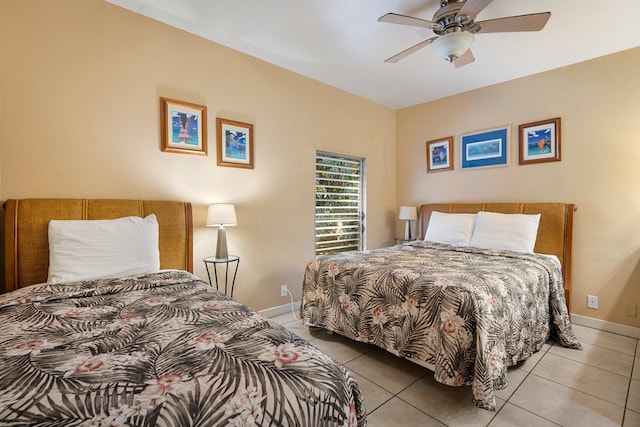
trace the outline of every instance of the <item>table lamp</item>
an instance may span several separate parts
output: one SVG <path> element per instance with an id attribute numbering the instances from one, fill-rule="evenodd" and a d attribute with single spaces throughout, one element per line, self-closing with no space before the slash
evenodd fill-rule
<path id="1" fill-rule="evenodd" d="M 405 232 L 404 239 L 408 241 L 411 240 L 411 231 L 410 222 L 413 220 L 417 220 L 417 210 L 415 206 L 400 206 L 399 219 L 406 221 L 405 228 Z"/>
<path id="2" fill-rule="evenodd" d="M 233 226 L 237 225 L 235 206 L 232 204 L 213 204 L 208 207 L 206 226 L 219 226 L 217 238 L 216 255 L 215 254 L 216 259 L 224 259 L 228 258 L 226 234 L 225 226 Z"/>

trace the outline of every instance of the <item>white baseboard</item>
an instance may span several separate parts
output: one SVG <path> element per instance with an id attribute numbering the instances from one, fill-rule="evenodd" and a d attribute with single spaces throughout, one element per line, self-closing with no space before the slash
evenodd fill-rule
<path id="1" fill-rule="evenodd" d="M 616 323 L 601 320 L 575 314 L 571 314 L 570 317 L 572 323 L 583 326 L 589 327 L 595 329 L 613 333 L 638 339 L 640 339 L 640 328 L 633 327 Z"/>
<path id="2" fill-rule="evenodd" d="M 262 310 L 258 312 L 270 318 L 291 312 L 292 310 L 296 312 L 296 316 L 301 306 L 301 301 L 295 301 L 295 302 Z"/>

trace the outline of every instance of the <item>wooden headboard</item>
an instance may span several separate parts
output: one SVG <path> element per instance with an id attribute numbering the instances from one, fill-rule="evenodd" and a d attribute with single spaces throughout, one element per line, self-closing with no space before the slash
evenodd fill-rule
<path id="1" fill-rule="evenodd" d="M 437 203 L 421 205 L 418 212 L 418 228 L 420 236 L 424 237 L 432 211 L 448 213 L 476 213 L 480 211 L 486 211 L 502 213 L 541 214 L 534 253 L 551 254 L 557 256 L 561 263 L 567 307 L 570 309 L 572 261 L 573 212 L 578 209 L 574 204 L 556 203 Z"/>
<path id="2" fill-rule="evenodd" d="M 47 281 L 49 260 L 48 227 L 49 220 L 86 220 L 113 219 L 128 216 L 146 216 L 152 213 L 156 215 L 159 225 L 159 237 L 160 269 L 180 269 L 193 272 L 193 232 L 191 204 L 186 202 L 112 199 L 12 199 L 5 201 L 5 292 L 33 284 Z"/>

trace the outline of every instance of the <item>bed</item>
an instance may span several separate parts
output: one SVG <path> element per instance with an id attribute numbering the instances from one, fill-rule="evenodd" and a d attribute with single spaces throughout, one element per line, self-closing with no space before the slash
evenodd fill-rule
<path id="1" fill-rule="evenodd" d="M 306 326 L 323 328 L 354 340 L 369 343 L 433 370 L 436 381 L 453 386 L 472 385 L 473 403 L 480 408 L 496 410 L 495 391 L 508 385 L 507 368 L 533 355 L 550 337 L 570 348 L 582 348 L 571 328 L 567 305 L 571 282 L 571 248 L 574 205 L 561 203 L 445 203 L 420 205 L 417 225 L 421 237 L 430 232 L 429 223 L 437 218 L 470 218 L 472 222 L 465 242 L 472 242 L 480 228 L 480 217 L 519 218 L 539 221 L 532 230 L 529 252 L 418 240 L 386 248 L 320 257 L 309 262 L 304 272 L 301 315 Z M 489 245 L 495 235 L 488 233 Z"/>
<path id="2" fill-rule="evenodd" d="M 347 370 L 304 340 L 251 309 L 225 296 L 192 274 L 192 229 L 191 204 L 182 202 L 127 200 L 49 199 L 24 199 L 5 202 L 5 293 L 0 295 L 0 417 L 3 425 L 23 425 L 250 426 L 366 426 L 364 402 L 356 382 Z M 49 252 L 49 246 L 60 248 L 54 225 L 85 227 L 90 219 L 111 226 L 124 218 L 136 224 L 155 218 L 160 269 L 136 275 L 46 283 L 60 263 Z"/>

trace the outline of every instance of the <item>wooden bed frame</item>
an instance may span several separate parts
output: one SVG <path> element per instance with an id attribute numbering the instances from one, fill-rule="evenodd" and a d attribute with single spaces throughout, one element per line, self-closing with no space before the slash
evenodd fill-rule
<path id="1" fill-rule="evenodd" d="M 478 202 L 474 203 L 444 203 L 426 204 L 419 207 L 418 214 L 418 228 L 420 235 L 424 237 L 432 211 L 447 213 L 476 213 L 480 211 L 486 211 L 512 214 L 516 213 L 523 214 L 541 214 L 540 222 L 534 252 L 544 254 L 549 254 L 557 256 L 561 263 L 567 307 L 570 311 L 572 259 L 573 214 L 577 209 L 574 204 L 556 203 L 487 203 Z"/>
<path id="2" fill-rule="evenodd" d="M 37 283 L 47 282 L 49 260 L 48 231 L 49 220 L 86 220 L 113 219 L 128 216 L 146 216 L 152 213 L 156 215 L 159 225 L 160 269 L 179 269 L 193 272 L 193 232 L 191 204 L 186 202 L 113 199 L 12 199 L 5 201 L 5 292 Z"/>

